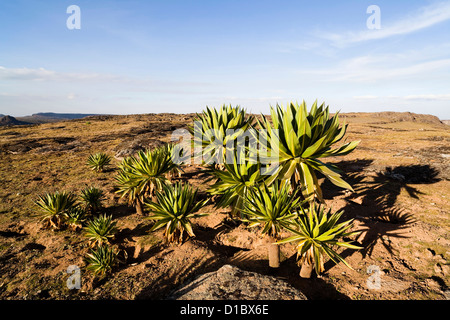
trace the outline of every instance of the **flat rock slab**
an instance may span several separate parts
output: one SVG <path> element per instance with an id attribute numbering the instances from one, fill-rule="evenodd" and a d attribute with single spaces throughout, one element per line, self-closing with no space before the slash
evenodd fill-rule
<path id="1" fill-rule="evenodd" d="M 139 136 L 127 139 L 122 142 L 115 147 L 113 151 L 116 151 L 115 158 L 121 160 L 126 157 L 131 156 L 136 154 L 140 151 L 144 151 L 147 149 L 153 149 L 164 145 L 165 143 L 159 140 L 152 138 L 151 135 L 145 134 Z"/>
<path id="2" fill-rule="evenodd" d="M 232 265 L 225 265 L 216 271 L 204 274 L 199 276 L 191 282 L 175 291 L 168 299 L 175 300 L 307 300 L 306 296 L 301 292 L 284 281 L 271 276 L 264 275 L 253 272 L 244 271 Z"/>

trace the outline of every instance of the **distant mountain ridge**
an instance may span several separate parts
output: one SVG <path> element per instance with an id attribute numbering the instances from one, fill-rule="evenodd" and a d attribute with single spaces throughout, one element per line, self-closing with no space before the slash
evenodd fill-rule
<path id="1" fill-rule="evenodd" d="M 91 116 L 97 116 L 102 114 L 95 114 L 73 113 L 63 113 L 43 112 L 35 113 L 30 116 L 17 117 L 18 120 L 34 124 L 47 123 L 52 122 L 56 122 L 66 120 L 72 120 L 79 119 Z"/>
<path id="2" fill-rule="evenodd" d="M 110 116 L 114 115 L 102 114 L 67 113 L 39 112 L 40 113 L 35 113 L 29 116 L 16 117 L 0 114 L 0 126 L 17 125 L 37 124 L 80 119 L 89 117 Z M 382 118 L 389 118 L 391 122 L 407 121 L 450 125 L 450 120 L 441 120 L 437 117 L 432 115 L 417 114 L 409 112 L 383 112 L 365 113 L 352 112 L 350 113 L 342 113 L 341 118 L 349 118 L 358 116 L 360 114 L 372 114 L 375 116 Z"/>
<path id="3" fill-rule="evenodd" d="M 32 114 L 32 117 L 43 117 L 55 119 L 78 119 L 83 118 L 89 116 L 94 116 L 99 114 L 92 114 L 72 113 L 61 113 L 45 112 L 42 112 L 38 113 Z"/>

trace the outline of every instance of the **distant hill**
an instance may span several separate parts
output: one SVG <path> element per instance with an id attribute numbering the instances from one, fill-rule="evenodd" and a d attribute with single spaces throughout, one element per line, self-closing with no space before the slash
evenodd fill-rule
<path id="1" fill-rule="evenodd" d="M 60 113 L 46 112 L 42 112 L 40 113 L 35 113 L 30 116 L 16 117 L 21 121 L 23 121 L 36 124 L 43 123 L 55 122 L 65 120 L 71 120 L 84 118 L 90 116 L 95 116 L 100 114 L 92 114 L 70 113 Z"/>
<path id="2" fill-rule="evenodd" d="M 395 112 L 387 111 L 385 112 L 365 112 L 343 113 L 339 115 L 343 118 L 353 118 L 351 117 L 361 118 L 362 116 L 380 118 L 380 121 L 395 122 L 408 122 L 425 123 L 432 124 L 441 125 L 446 122 L 440 120 L 437 116 L 425 114 L 418 114 L 410 112 Z"/>
<path id="3" fill-rule="evenodd" d="M 450 125 L 450 120 L 442 120 L 443 123 L 447 125 Z"/>
<path id="4" fill-rule="evenodd" d="M 91 114 L 71 113 L 54 113 L 50 112 L 44 113 L 41 112 L 41 113 L 32 114 L 32 116 L 37 117 L 42 117 L 56 119 L 62 119 L 67 120 L 84 118 L 84 117 L 97 115 L 99 114 Z"/>
<path id="5" fill-rule="evenodd" d="M 0 118 L 0 126 L 4 126 L 23 125 L 27 125 L 32 123 L 30 123 L 18 120 L 15 118 L 11 116 L 7 115 L 6 116 L 2 115 Z"/>

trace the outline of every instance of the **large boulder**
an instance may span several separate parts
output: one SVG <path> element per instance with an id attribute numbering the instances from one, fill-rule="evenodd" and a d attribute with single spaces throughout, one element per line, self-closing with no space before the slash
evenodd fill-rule
<path id="1" fill-rule="evenodd" d="M 169 299 L 176 300 L 307 300 L 306 296 L 301 292 L 284 281 L 271 276 L 264 275 L 253 272 L 245 271 L 231 265 L 225 265 L 216 271 L 204 274 L 199 276 L 191 282 L 178 289 L 170 295 Z"/>

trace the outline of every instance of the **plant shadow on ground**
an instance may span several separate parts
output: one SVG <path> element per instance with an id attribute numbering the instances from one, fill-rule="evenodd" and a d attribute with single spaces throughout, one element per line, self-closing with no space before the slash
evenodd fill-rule
<path id="1" fill-rule="evenodd" d="M 280 264 L 280 268 L 276 272 L 276 276 L 286 281 L 295 288 L 299 290 L 310 300 L 350 300 L 350 297 L 338 291 L 334 285 L 319 277 L 318 278 L 314 272 L 312 278 L 301 278 L 299 274 L 300 268 L 297 263 L 297 254 L 295 253 Z"/>
<path id="2" fill-rule="evenodd" d="M 160 299 L 163 297 L 167 297 L 182 284 L 198 275 L 217 270 L 224 263 L 219 259 L 213 257 L 205 259 L 201 257 L 196 258 L 190 263 L 165 273 L 161 274 L 148 285 L 139 292 L 136 297 L 137 300 L 146 299 Z"/>
<path id="3" fill-rule="evenodd" d="M 392 167 L 386 167 L 384 171 L 379 171 L 369 175 L 364 170 L 372 164 L 373 160 L 357 160 L 353 161 L 342 161 L 335 164 L 346 172 L 345 180 L 354 188 L 355 192 L 346 197 L 346 205 L 342 208 L 344 212 L 343 219 L 349 219 L 353 218 L 362 222 L 363 231 L 355 240 L 363 247 L 360 251 L 364 257 L 371 255 L 378 240 L 390 254 L 395 254 L 388 238 L 407 238 L 404 232 L 412 224 L 416 221 L 412 214 L 407 210 L 396 206 L 396 201 L 402 190 L 406 191 L 410 197 L 417 199 L 423 194 L 412 184 L 430 184 L 440 181 L 439 171 L 428 165 L 416 165 Z M 342 190 L 332 185 L 329 181 L 325 181 L 322 186 L 327 199 L 331 199 L 338 194 L 342 194 Z M 347 249 L 342 252 L 343 259 L 348 256 L 355 250 Z"/>
<path id="4" fill-rule="evenodd" d="M 136 209 L 133 206 L 125 204 L 119 204 L 113 206 L 105 207 L 101 209 L 101 212 L 108 215 L 112 215 L 114 219 L 125 217 L 132 215 L 136 213 Z"/>
<path id="5" fill-rule="evenodd" d="M 232 257 L 236 252 L 241 251 L 248 251 L 239 247 L 227 245 L 222 244 L 215 240 L 216 236 L 221 232 L 229 228 L 223 224 L 218 227 L 214 228 L 207 227 L 197 226 L 195 232 L 196 236 L 195 237 L 195 241 L 200 241 L 204 243 L 207 247 L 209 249 L 213 252 L 219 255 L 227 257 Z"/>

